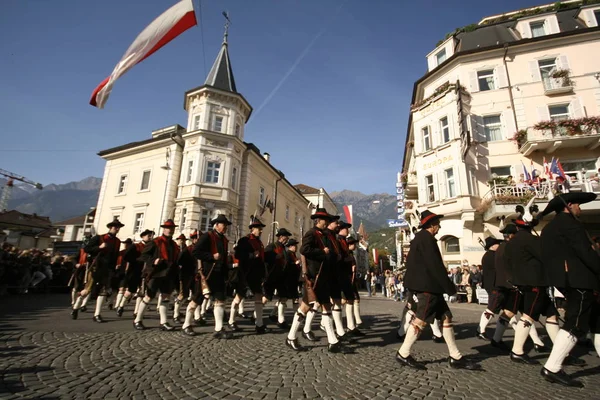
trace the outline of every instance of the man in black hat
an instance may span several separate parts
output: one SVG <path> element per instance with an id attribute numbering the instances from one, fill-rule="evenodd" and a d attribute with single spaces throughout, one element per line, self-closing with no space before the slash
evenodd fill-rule
<path id="1" fill-rule="evenodd" d="M 145 273 L 148 278 L 145 296 L 138 309 L 137 315 L 134 321 L 134 327 L 137 331 L 145 329 L 143 322 L 143 317 L 145 309 L 150 302 L 159 292 L 162 296 L 162 301 L 158 308 L 160 319 L 160 329 L 166 331 L 172 331 L 174 328 L 168 323 L 167 306 L 170 294 L 172 293 L 175 280 L 178 273 L 177 261 L 179 257 L 179 248 L 172 238 L 174 231 L 177 226 L 172 219 L 169 219 L 160 226 L 163 230 L 162 235 L 148 243 L 142 251 L 140 259 L 144 261 L 145 265 Z"/>
<path id="2" fill-rule="evenodd" d="M 521 317 L 515 328 L 515 336 L 510 357 L 512 361 L 528 364 L 537 364 L 538 362 L 525 354 L 523 347 L 534 323 L 543 314 L 546 318 L 546 331 L 553 342 L 558 330 L 557 311 L 548 295 L 548 280 L 542 260 L 541 243 L 538 236 L 533 236 L 532 231 L 537 221 L 530 217 L 524 216 L 513 221 L 517 227 L 517 232 L 512 240 L 507 243 L 505 251 L 505 259 L 512 274 L 512 282 L 522 294 Z"/>
<path id="3" fill-rule="evenodd" d="M 116 266 L 119 254 L 121 242 L 116 236 L 123 224 L 116 218 L 106 225 L 110 232 L 103 235 L 97 235 L 90 239 L 90 240 L 84 248 L 84 251 L 89 254 L 92 260 L 91 265 L 91 277 L 88 281 L 85 289 L 81 292 L 81 296 L 85 297 L 90 291 L 92 296 L 97 295 L 96 306 L 93 321 L 100 323 L 104 322 L 101 316 L 101 311 L 102 305 L 106 298 L 108 289 L 110 285 L 111 276 Z"/>
<path id="4" fill-rule="evenodd" d="M 492 317 L 500 311 L 499 309 L 501 300 L 496 290 L 495 292 L 495 276 L 496 272 L 495 265 L 495 253 L 502 240 L 500 240 L 490 236 L 485 239 L 485 252 L 482 258 L 481 264 L 483 269 L 483 288 L 488 292 L 488 308 L 481 314 L 479 326 L 477 330 L 477 337 L 484 340 L 488 340 L 485 334 L 485 330 Z"/>
<path id="5" fill-rule="evenodd" d="M 295 302 L 298 298 L 298 282 L 300 281 L 301 273 L 301 262 L 298 258 L 296 253 L 299 242 L 292 238 L 287 241 L 286 246 L 287 249 L 286 254 L 288 269 L 287 267 L 283 278 L 285 287 L 285 291 L 289 294 L 288 298 Z"/>
<path id="6" fill-rule="evenodd" d="M 284 315 L 287 299 L 295 295 L 289 291 L 284 279 L 287 268 L 293 268 L 293 266 L 288 266 L 288 260 L 286 248 L 285 246 L 292 234 L 286 228 L 279 228 L 276 234 L 276 241 L 265 248 L 265 261 L 267 265 L 267 275 L 265 280 L 263 301 L 267 300 L 271 301 L 276 289 L 279 298 L 275 305 L 277 326 L 282 329 L 287 329 L 290 327 L 286 324 Z"/>
<path id="7" fill-rule="evenodd" d="M 343 296 L 345 300 L 346 318 L 348 331 L 345 333 L 351 336 L 365 336 L 356 326 L 354 316 L 354 301 L 355 299 L 353 287 L 353 278 L 356 266 L 354 258 L 349 248 L 348 238 L 349 229 L 352 225 L 344 221 L 340 221 L 338 225 L 338 234 L 337 238 L 339 245 L 341 255 L 341 259 L 338 264 L 337 279 Z"/>
<path id="8" fill-rule="evenodd" d="M 548 274 L 548 284 L 558 289 L 566 297 L 565 323 L 556 336 L 550 356 L 541 371 L 542 376 L 547 380 L 569 386 L 583 387 L 583 385 L 566 374 L 562 368 L 563 363 L 577 342 L 578 337 L 585 335 L 591 328 L 595 336 L 596 351 L 600 351 L 600 307 L 598 295 L 600 288 L 600 258 L 597 248 L 587 233 L 583 224 L 579 219 L 581 212 L 580 205 L 595 200 L 597 195 L 593 193 L 567 193 L 558 196 L 551 200 L 541 215 L 546 215 L 555 212 L 557 216 L 544 227 L 541 237 L 542 258 Z"/>
<path id="9" fill-rule="evenodd" d="M 347 238 L 348 249 L 350 254 L 352 266 L 352 272 L 351 281 L 353 293 L 354 298 L 352 311 L 354 315 L 354 321 L 357 328 L 358 328 L 362 325 L 362 321 L 360 313 L 360 306 L 359 283 L 359 274 L 357 270 L 356 264 L 356 260 L 353 253 L 357 246 L 358 240 L 352 237 Z M 346 312 L 349 312 L 348 308 L 346 308 Z"/>
<path id="10" fill-rule="evenodd" d="M 329 213 L 323 208 L 318 208 L 311 217 L 315 222 L 315 226 L 304 234 L 300 251 L 306 260 L 305 273 L 305 288 L 303 298 L 295 315 L 285 342 L 287 346 L 296 351 L 301 351 L 305 349 L 298 343 L 297 335 L 300 325 L 313 305 L 318 302 L 322 307 L 322 324 L 325 328 L 329 344 L 328 351 L 336 353 L 341 351 L 342 347 L 335 333 L 331 316 L 330 291 L 329 279 L 332 269 L 337 261 L 337 255 L 332 249 L 334 245 L 326 235 L 325 230 L 329 223 L 337 218 Z M 310 341 L 316 341 L 313 335 L 303 335 Z"/>
<path id="11" fill-rule="evenodd" d="M 178 294 L 175 299 L 173 320 L 177 323 L 183 323 L 180 313 L 181 305 L 185 299 L 189 297 L 191 287 L 197 272 L 197 264 L 189 248 L 186 244 L 186 237 L 182 232 L 176 241 L 180 249 L 179 254 L 179 258 L 177 262 L 179 269 L 177 286 Z"/>
<path id="12" fill-rule="evenodd" d="M 133 246 L 133 242 L 131 238 L 127 238 L 122 244 L 125 247 L 120 251 L 117 263 L 117 267 L 115 277 L 117 284 L 117 290 L 118 290 L 114 306 L 118 316 L 122 316 L 122 313 L 119 313 L 119 309 L 121 306 L 126 290 L 127 281 L 126 276 L 127 262 L 124 256 L 128 250 Z"/>
<path id="13" fill-rule="evenodd" d="M 250 288 L 254 296 L 255 322 L 255 331 L 258 335 L 266 333 L 266 327 L 263 321 L 263 299 L 264 284 L 266 275 L 265 264 L 265 249 L 260 237 L 265 226 L 258 218 L 253 217 L 249 226 L 250 232 L 249 234 L 239 239 L 235 249 L 235 257 L 238 261 L 240 270 L 239 282 L 237 286 L 236 294 L 231 307 L 230 320 L 229 328 L 235 331 L 239 329 L 235 323 L 236 311 L 245 293 L 246 286 Z"/>
<path id="14" fill-rule="evenodd" d="M 226 282 L 228 271 L 227 261 L 228 255 L 228 240 L 226 236 L 228 226 L 232 224 L 223 213 L 211 221 L 213 229 L 201 235 L 192 253 L 200 262 L 193 295 L 187 308 L 185 321 L 182 327 L 184 334 L 191 336 L 195 335 L 192 326 L 195 310 L 202 301 L 213 296 L 215 300 L 214 307 L 215 331 L 214 337 L 221 339 L 231 338 L 232 334 L 223 327 L 225 313 L 224 309 L 226 297 Z"/>
<path id="15" fill-rule="evenodd" d="M 405 285 L 410 291 L 416 303 L 415 316 L 407 332 L 403 344 L 396 354 L 397 361 L 403 365 L 422 370 L 426 369 L 425 365 L 415 360 L 410 354 L 411 348 L 426 325 L 432 323 L 436 319 L 443 321 L 443 337 L 447 344 L 449 351 L 449 364 L 451 368 L 478 369 L 480 366 L 465 359 L 457 348 L 452 323 L 452 314 L 443 296 L 445 294 L 452 295 L 456 294 L 456 287 L 448 277 L 447 270 L 442 258 L 435 236 L 440 230 L 440 220 L 443 216 L 426 210 L 421 213 L 420 230 L 411 242 L 406 264 Z"/>

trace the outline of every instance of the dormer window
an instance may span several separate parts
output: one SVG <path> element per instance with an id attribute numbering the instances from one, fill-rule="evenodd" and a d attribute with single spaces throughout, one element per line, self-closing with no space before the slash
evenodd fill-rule
<path id="1" fill-rule="evenodd" d="M 423 151 L 427 151 L 431 150 L 432 146 L 431 135 L 429 126 L 426 126 L 422 128 L 423 149 Z"/>
<path id="2" fill-rule="evenodd" d="M 486 70 L 478 71 L 477 74 L 479 89 L 479 91 L 487 91 L 495 89 L 494 70 L 490 69 L 491 70 Z"/>
<path id="3" fill-rule="evenodd" d="M 239 123 L 236 123 L 235 128 L 235 136 L 239 138 L 240 138 L 241 131 L 241 127 Z"/>
<path id="4" fill-rule="evenodd" d="M 436 57 L 437 66 L 441 65 L 447 58 L 446 49 L 444 48 L 437 53 L 435 57 Z"/>
<path id="5" fill-rule="evenodd" d="M 222 132 L 223 122 L 224 119 L 223 116 L 215 116 L 213 123 L 213 131 L 220 132 Z"/>
<path id="6" fill-rule="evenodd" d="M 547 35 L 546 34 L 545 23 L 545 21 L 538 21 L 534 22 L 530 22 L 530 26 L 532 36 L 532 38 L 538 37 Z"/>
<path id="7" fill-rule="evenodd" d="M 200 129 L 200 119 L 201 115 L 200 114 L 196 114 L 195 116 L 194 114 L 193 121 L 192 130 L 196 130 Z"/>

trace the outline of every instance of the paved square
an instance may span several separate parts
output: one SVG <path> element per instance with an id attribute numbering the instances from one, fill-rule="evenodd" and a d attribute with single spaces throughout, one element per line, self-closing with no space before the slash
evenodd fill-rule
<path id="1" fill-rule="evenodd" d="M 276 329 L 267 335 L 256 336 L 249 321 L 240 321 L 241 332 L 233 340 L 221 341 L 212 338 L 212 326 L 195 329 L 199 334 L 191 339 L 180 332 L 159 332 L 157 312 L 148 312 L 145 324 L 149 329 L 140 333 L 132 329 L 132 305 L 127 306 L 125 314 L 120 320 L 114 311 L 105 310 L 102 314 L 108 323 L 98 324 L 91 322 L 92 312 L 81 313 L 78 320 L 71 320 L 69 313 L 69 294 L 2 296 L 0 303 L 0 399 L 117 399 L 184 399 L 191 398 L 240 399 L 424 399 L 599 399 L 600 361 L 591 349 L 576 346 L 575 355 L 580 355 L 589 363 L 585 368 L 566 367 L 567 373 L 574 373 L 586 386 L 582 389 L 570 389 L 545 382 L 539 374 L 541 366 L 515 365 L 508 357 L 473 336 L 483 306 L 462 304 L 451 304 L 456 323 L 457 344 L 463 353 L 480 361 L 486 371 L 476 372 L 449 369 L 446 345 L 433 343 L 429 328 L 415 346 L 415 358 L 428 361 L 428 371 L 415 371 L 399 366 L 393 357 L 399 345 L 394 334 L 403 304 L 379 297 L 363 298 L 362 313 L 369 326 L 366 337 L 353 341 L 350 354 L 327 354 L 324 333 L 315 331 L 322 341 L 314 345 L 299 340 L 310 348 L 309 352 L 296 353 L 284 346 L 285 332 Z M 548 355 L 537 355 L 531 350 L 530 355 L 543 362 Z M 507 332 L 506 341 L 512 342 L 512 332 Z M 491 333 L 494 323 L 488 327 Z"/>

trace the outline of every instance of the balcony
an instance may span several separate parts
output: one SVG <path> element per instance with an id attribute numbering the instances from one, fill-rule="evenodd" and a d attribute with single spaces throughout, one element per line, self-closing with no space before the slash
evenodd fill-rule
<path id="1" fill-rule="evenodd" d="M 543 82 L 544 86 L 544 93 L 546 96 L 550 96 L 568 93 L 571 93 L 573 90 L 573 84 L 569 77 L 547 78 Z"/>
<path id="2" fill-rule="evenodd" d="M 523 155 L 527 156 L 537 150 L 550 154 L 561 148 L 586 148 L 590 150 L 594 150 L 600 146 L 600 117 L 586 117 L 578 119 L 569 119 L 561 121 L 543 121 L 535 125 L 533 130 L 518 132 L 514 139 L 516 140 L 520 151 Z"/>

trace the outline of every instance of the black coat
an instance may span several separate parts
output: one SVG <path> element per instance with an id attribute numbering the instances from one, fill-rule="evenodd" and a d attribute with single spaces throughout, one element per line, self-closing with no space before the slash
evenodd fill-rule
<path id="1" fill-rule="evenodd" d="M 91 238 L 84 248 L 85 252 L 90 255 L 91 260 L 95 260 L 95 269 L 105 270 L 107 271 L 116 269 L 117 260 L 119 256 L 120 246 L 120 240 L 115 236 L 108 234 L 103 235 L 97 235 Z M 107 244 L 103 249 L 99 249 L 102 243 Z"/>
<path id="2" fill-rule="evenodd" d="M 265 269 L 265 256 L 266 256 L 263 245 L 259 238 L 250 235 L 246 235 L 238 240 L 235 250 L 235 258 L 239 261 L 239 266 L 246 275 L 250 274 L 257 279 L 260 280 L 264 279 L 266 274 Z M 259 257 L 255 256 L 256 251 L 259 251 Z"/>
<path id="3" fill-rule="evenodd" d="M 592 249 L 583 224 L 575 219 L 569 214 L 561 212 L 543 228 L 541 237 L 542 255 L 547 272 L 549 285 L 561 288 L 590 289 L 596 290 L 600 289 L 600 258 L 597 252 Z"/>
<path id="4" fill-rule="evenodd" d="M 437 294 L 441 294 L 445 293 L 452 295 L 456 293 L 456 287 L 448 277 L 448 273 L 444 263 L 436 240 L 434 236 L 426 230 L 422 229 L 416 234 L 414 239 L 410 242 L 410 249 L 406 263 L 406 270 L 404 284 L 406 288 L 413 292 L 427 292 Z"/>
<path id="5" fill-rule="evenodd" d="M 173 241 L 171 237 L 159 236 L 146 244 L 141 253 L 140 259 L 144 261 L 146 273 L 153 278 L 158 278 L 170 276 L 173 272 L 177 272 L 177 262 L 179 255 L 179 248 L 175 241 Z M 167 254 L 161 254 L 160 241 L 165 243 Z M 155 265 L 157 259 L 161 260 Z"/>
<path id="6" fill-rule="evenodd" d="M 517 286 L 522 286 L 543 287 L 548 286 L 548 282 L 547 275 L 542 262 L 541 242 L 539 237 L 526 230 L 520 230 L 515 235 L 507 244 L 505 252 L 506 260 L 512 272 L 512 283 Z"/>
<path id="7" fill-rule="evenodd" d="M 227 270 L 227 250 L 228 242 L 226 237 L 213 230 L 214 233 L 205 232 L 200 237 L 193 250 L 193 256 L 202 262 L 202 271 L 204 275 L 207 275 L 212 268 L 214 272 L 221 272 L 225 273 Z M 219 260 L 215 261 L 213 254 L 213 246 L 216 246 L 216 250 L 220 255 Z M 210 235 L 214 235 L 217 239 L 213 245 Z"/>
<path id="8" fill-rule="evenodd" d="M 194 257 L 187 246 L 183 245 L 180 249 L 179 256 L 177 263 L 180 269 L 179 274 L 181 279 L 186 277 L 190 277 L 195 275 L 197 270 L 197 263 Z"/>
<path id="9" fill-rule="evenodd" d="M 323 249 L 325 247 L 329 247 L 330 251 L 330 255 L 332 253 L 331 246 L 327 246 L 328 241 L 324 232 L 316 228 L 312 228 L 305 233 L 302 239 L 300 250 L 301 255 L 305 257 L 306 263 L 306 274 L 309 279 L 313 280 L 320 271 L 322 276 L 326 276 L 329 272 L 329 258 Z"/>
<path id="10" fill-rule="evenodd" d="M 485 252 L 482 258 L 481 263 L 483 270 L 483 287 L 486 291 L 490 292 L 495 288 L 496 284 L 496 272 L 495 261 L 496 251 L 490 250 Z"/>
<path id="11" fill-rule="evenodd" d="M 512 272 L 506 258 L 506 245 L 509 243 L 505 241 L 500 244 L 495 252 L 494 258 L 495 274 L 494 287 L 501 288 L 513 288 L 512 284 L 507 282 L 513 282 Z M 485 283 L 485 277 L 484 279 L 484 285 Z M 485 274 L 485 268 L 484 271 Z"/>

